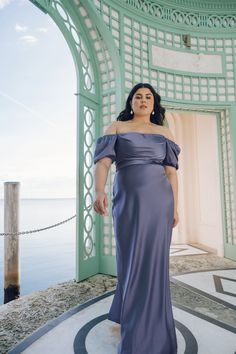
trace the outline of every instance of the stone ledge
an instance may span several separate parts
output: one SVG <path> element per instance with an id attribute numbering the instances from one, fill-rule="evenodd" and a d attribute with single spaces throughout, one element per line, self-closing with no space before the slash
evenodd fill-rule
<path id="1" fill-rule="evenodd" d="M 114 290 L 117 282 L 116 277 L 106 275 L 98 274 L 78 283 L 73 280 L 58 284 L 43 291 L 39 291 L 10 302 L 4 305 L 0 306 L 0 353 L 5 354 L 18 343 L 37 329 L 58 316 L 72 308 L 108 291 Z"/>

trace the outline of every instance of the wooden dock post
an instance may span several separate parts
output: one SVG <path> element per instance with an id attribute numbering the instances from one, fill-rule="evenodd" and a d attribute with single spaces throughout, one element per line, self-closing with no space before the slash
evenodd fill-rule
<path id="1" fill-rule="evenodd" d="M 20 284 L 19 261 L 19 235 L 15 235 L 11 236 L 7 235 L 8 236 L 4 236 L 4 304 L 15 299 L 19 298 L 20 294 Z M 4 233 L 15 233 L 19 231 L 19 192 L 20 182 L 4 182 Z"/>

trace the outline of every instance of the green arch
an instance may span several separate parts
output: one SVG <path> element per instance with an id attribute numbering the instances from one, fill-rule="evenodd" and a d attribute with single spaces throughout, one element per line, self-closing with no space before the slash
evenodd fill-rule
<path id="1" fill-rule="evenodd" d="M 76 171 L 76 211 L 77 215 L 76 228 L 76 280 L 79 281 L 97 273 L 106 272 L 107 267 L 113 268 L 113 275 L 115 272 L 115 261 L 114 257 L 102 257 L 101 240 L 102 221 L 91 208 L 91 204 L 93 200 L 93 190 L 88 181 L 92 179 L 93 175 L 92 171 L 93 167 L 92 158 L 95 139 L 97 135 L 101 134 L 101 129 L 100 118 L 102 111 L 101 103 L 103 94 L 101 76 L 99 64 L 96 60 L 96 53 L 93 42 L 84 23 L 83 16 L 79 12 L 75 4 L 64 1 L 52 0 L 48 1 L 40 0 L 29 0 L 42 11 L 50 16 L 57 25 L 64 37 L 71 51 L 75 66 L 77 78 L 77 144 Z M 80 1 L 80 3 L 88 13 L 98 37 L 109 52 L 115 74 L 115 84 L 113 89 L 116 99 L 116 113 L 121 107 L 123 97 L 121 93 L 123 84 L 122 80 L 121 69 L 118 52 L 111 35 L 104 24 L 97 15 L 94 8 L 86 1 Z M 90 74 L 92 85 L 86 85 L 86 74 Z M 109 265 L 107 265 L 107 258 L 109 258 Z M 91 224 L 91 229 L 87 226 Z M 88 62 L 90 66 L 88 70 Z"/>

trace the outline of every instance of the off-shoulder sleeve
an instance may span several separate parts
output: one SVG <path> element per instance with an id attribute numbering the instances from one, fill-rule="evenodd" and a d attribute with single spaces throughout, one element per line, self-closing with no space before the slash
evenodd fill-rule
<path id="1" fill-rule="evenodd" d="M 179 167 L 178 162 L 178 156 L 181 150 L 181 149 L 178 144 L 177 144 L 173 141 L 169 139 L 166 139 L 166 155 L 164 161 L 163 159 L 163 164 L 166 165 L 172 166 L 176 168 L 176 171 Z"/>
<path id="2" fill-rule="evenodd" d="M 117 135 L 115 134 L 112 134 L 108 135 L 104 135 L 100 137 L 97 139 L 95 149 L 93 161 L 95 165 L 97 161 L 104 157 L 108 157 L 112 159 L 112 164 L 116 159 L 115 144 L 117 139 Z"/>

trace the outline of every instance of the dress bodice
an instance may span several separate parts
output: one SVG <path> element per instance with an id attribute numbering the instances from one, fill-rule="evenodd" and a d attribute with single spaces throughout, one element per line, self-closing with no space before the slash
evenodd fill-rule
<path id="1" fill-rule="evenodd" d="M 178 170 L 178 156 L 181 150 L 178 144 L 171 140 L 160 134 L 143 133 L 135 132 L 128 132 L 126 133 L 108 134 L 97 138 L 94 156 L 94 163 L 104 157 L 108 157 L 112 159 L 112 163 L 115 162 L 116 166 L 116 171 L 124 167 L 135 164 L 157 164 L 173 166 Z"/>

